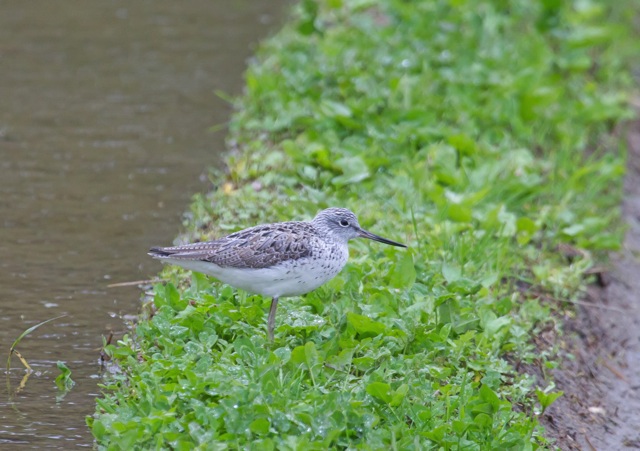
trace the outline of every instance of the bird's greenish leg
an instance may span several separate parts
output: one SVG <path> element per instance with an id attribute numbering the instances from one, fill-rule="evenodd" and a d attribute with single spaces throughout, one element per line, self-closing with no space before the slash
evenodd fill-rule
<path id="1" fill-rule="evenodd" d="M 275 315 L 276 313 L 278 302 L 278 297 L 273 297 L 271 303 L 270 310 L 268 318 L 268 336 L 271 342 L 274 340 Z"/>

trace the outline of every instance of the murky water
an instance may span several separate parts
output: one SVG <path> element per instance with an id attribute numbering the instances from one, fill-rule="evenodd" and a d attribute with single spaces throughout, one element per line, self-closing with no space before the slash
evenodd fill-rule
<path id="1" fill-rule="evenodd" d="M 225 132 L 208 132 L 209 126 L 226 122 L 230 109 L 213 90 L 237 94 L 242 86 L 242 72 L 252 44 L 276 26 L 286 1 L 260 0 L 227 2 L 223 0 L 102 2 L 31 0 L 24 2 L 4 2 L 0 14 L 0 364 L 3 368 L 11 344 L 21 332 L 41 321 L 61 315 L 67 316 L 37 329 L 17 346 L 35 371 L 20 391 L 18 385 L 26 372 L 15 356 L 5 384 L 0 384 L 0 448 L 61 448 L 92 447 L 92 438 L 85 424 L 85 415 L 92 414 L 100 380 L 99 353 L 103 336 L 124 331 L 122 316 L 138 311 L 138 288 L 107 288 L 107 284 L 151 278 L 161 267 L 145 255 L 149 245 L 168 244 L 180 229 L 181 215 L 193 193 L 207 189 L 204 169 L 217 163 Z M 57 360 L 67 363 L 77 385 L 66 397 L 56 400 Z"/>

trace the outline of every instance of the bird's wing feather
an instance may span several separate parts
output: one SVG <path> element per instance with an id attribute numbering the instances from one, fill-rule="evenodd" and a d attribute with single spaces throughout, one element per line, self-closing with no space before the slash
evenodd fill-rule
<path id="1" fill-rule="evenodd" d="M 315 231 L 309 223 L 281 223 L 253 227 L 232 234 L 228 236 L 214 241 L 188 244 L 180 246 L 151 249 L 150 253 L 153 257 L 179 259 L 207 261 L 223 267 L 248 268 L 256 269 L 270 267 L 284 260 L 295 260 L 306 257 L 311 256 L 311 247 L 316 237 Z"/>

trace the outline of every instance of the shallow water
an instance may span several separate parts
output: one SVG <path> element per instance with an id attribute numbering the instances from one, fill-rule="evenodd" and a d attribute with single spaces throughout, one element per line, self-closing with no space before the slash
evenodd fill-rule
<path id="1" fill-rule="evenodd" d="M 150 245 L 169 244 L 180 228 L 181 216 L 193 193 L 207 189 L 205 167 L 217 164 L 225 132 L 208 132 L 208 128 L 227 121 L 231 108 L 215 94 L 215 90 L 238 95 L 243 83 L 241 75 L 254 43 L 276 27 L 286 1 L 171 1 L 101 2 L 32 0 L 4 3 L 0 20 L 0 359 L 3 363 L 12 342 L 26 329 L 46 319 L 67 315 L 34 331 L 17 348 L 35 370 L 21 390 L 19 385 L 26 372 L 15 356 L 6 382 L 0 389 L 0 448 L 39 448 L 66 449 L 92 446 L 92 437 L 85 424 L 85 416 L 92 413 L 100 379 L 99 353 L 103 336 L 125 332 L 123 316 L 136 314 L 140 293 L 136 287 L 108 288 L 107 284 L 152 278 L 161 266 L 145 255 Z M 62 400 L 56 400 L 55 378 L 59 359 L 71 369 L 76 385 Z"/>

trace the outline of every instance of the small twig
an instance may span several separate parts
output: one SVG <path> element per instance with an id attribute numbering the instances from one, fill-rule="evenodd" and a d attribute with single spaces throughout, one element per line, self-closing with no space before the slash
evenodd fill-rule
<path id="1" fill-rule="evenodd" d="M 612 372 L 615 376 L 624 381 L 627 382 L 627 380 L 623 374 L 605 360 L 603 360 L 603 366 L 604 366 Z"/>
<path id="2" fill-rule="evenodd" d="M 582 301 L 572 300 L 557 300 L 557 302 L 567 302 L 571 303 L 588 307 L 600 308 L 601 309 L 615 311 L 620 313 L 627 314 L 628 312 L 622 309 L 621 309 L 614 307 L 591 303 Z"/>
<path id="3" fill-rule="evenodd" d="M 29 378 L 32 373 L 30 371 L 26 371 L 18 387 L 17 388 L 15 393 L 19 393 L 20 392 L 25 388 Z"/>
<path id="4" fill-rule="evenodd" d="M 600 308 L 601 309 L 615 311 L 620 313 L 627 314 L 628 312 L 624 310 L 619 308 L 586 302 L 577 300 L 559 299 L 540 293 L 533 293 L 540 298 L 550 301 L 554 301 L 559 303 L 561 302 L 565 302 L 583 306 L 588 307 Z"/>
<path id="5" fill-rule="evenodd" d="M 588 274 L 589 275 L 606 273 L 608 269 L 606 267 L 602 266 L 594 266 L 584 271 L 584 274 Z"/>
<path id="6" fill-rule="evenodd" d="M 25 367 L 28 373 L 32 373 L 33 371 L 31 367 L 26 360 L 20 353 L 17 349 L 13 349 L 12 351 L 19 359 Z"/>
<path id="7" fill-rule="evenodd" d="M 150 284 L 162 282 L 165 279 L 161 279 L 155 278 L 153 279 L 141 280 L 126 282 L 115 283 L 107 285 L 107 288 L 121 287 L 128 286 L 135 286 L 145 284 Z"/>

